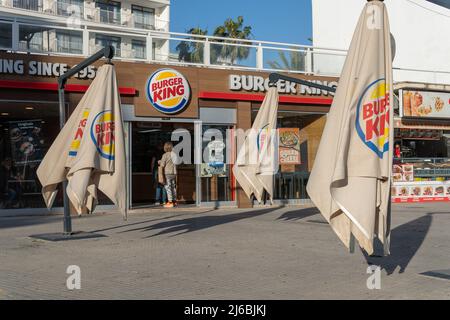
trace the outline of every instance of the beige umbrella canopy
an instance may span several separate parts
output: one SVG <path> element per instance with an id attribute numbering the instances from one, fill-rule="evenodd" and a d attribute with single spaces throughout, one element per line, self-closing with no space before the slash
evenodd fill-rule
<path id="1" fill-rule="evenodd" d="M 237 181 L 246 194 L 250 199 L 253 194 L 258 202 L 262 202 L 265 189 L 271 201 L 273 196 L 273 176 L 278 168 L 277 143 L 278 137 L 276 133 L 276 126 L 279 96 L 276 87 L 270 87 L 260 108 L 251 129 L 247 132 L 243 143 L 238 152 L 236 164 L 233 168 L 233 172 Z"/>
<path id="2" fill-rule="evenodd" d="M 63 128 L 46 154 L 37 171 L 38 177 L 43 187 L 42 192 L 46 205 L 50 208 L 54 201 L 57 191 L 57 185 L 63 181 L 68 179 L 67 192 L 68 196 L 73 206 L 79 214 L 87 210 L 92 213 L 98 201 L 97 189 L 101 191 L 116 204 L 126 218 L 126 205 L 125 146 L 119 94 L 115 70 L 113 64 L 105 64 L 99 68 L 96 77 Z"/>
<path id="3" fill-rule="evenodd" d="M 385 254 L 389 254 L 390 214 L 390 182 L 392 158 L 393 130 L 392 59 L 388 16 L 385 5 L 379 1 L 370 1 L 365 6 L 359 19 L 342 72 L 337 90 L 327 120 L 307 187 L 308 194 L 344 244 L 349 248 L 353 235 L 362 248 L 370 254 L 374 253 L 374 238 L 378 237 L 383 244 Z"/>

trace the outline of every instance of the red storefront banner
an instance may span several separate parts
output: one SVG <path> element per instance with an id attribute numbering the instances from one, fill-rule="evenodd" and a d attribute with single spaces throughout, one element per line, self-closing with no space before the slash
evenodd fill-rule
<path id="1" fill-rule="evenodd" d="M 445 202 L 450 201 L 450 197 L 409 197 L 405 198 L 397 197 L 392 197 L 392 202 L 395 203 L 414 203 L 433 202 Z"/>

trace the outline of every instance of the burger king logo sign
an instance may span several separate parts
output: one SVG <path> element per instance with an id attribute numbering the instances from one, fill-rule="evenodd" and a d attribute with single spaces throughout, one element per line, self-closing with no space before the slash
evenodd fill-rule
<path id="1" fill-rule="evenodd" d="M 173 114 L 179 112 L 185 108 L 189 102 L 190 92 L 189 83 L 183 75 L 177 71 L 172 69 L 160 69 L 153 73 L 149 78 L 146 85 L 146 92 L 147 98 L 155 109 L 166 114 Z"/>
<path id="2" fill-rule="evenodd" d="M 91 126 L 90 131 L 91 138 L 96 147 L 96 148 L 100 155 L 102 157 L 109 160 L 115 160 L 115 136 L 114 117 L 113 113 L 109 110 L 105 110 L 97 114 L 94 119 Z"/>
<path id="3" fill-rule="evenodd" d="M 378 79 L 370 84 L 364 91 L 360 98 L 357 106 L 356 123 L 356 130 L 363 143 L 367 145 L 378 157 L 382 159 L 385 152 L 389 151 L 389 133 L 390 127 L 389 118 L 390 108 L 389 93 L 386 87 L 385 79 Z"/>

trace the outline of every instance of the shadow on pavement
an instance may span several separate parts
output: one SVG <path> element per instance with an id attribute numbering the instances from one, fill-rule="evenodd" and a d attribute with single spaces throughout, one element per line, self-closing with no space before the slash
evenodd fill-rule
<path id="1" fill-rule="evenodd" d="M 133 223 L 123 224 L 106 228 L 89 231 L 94 233 L 97 232 L 101 232 L 106 231 L 123 228 L 131 226 L 143 224 L 157 221 L 164 220 L 181 216 L 186 215 L 186 213 L 181 213 L 183 214 L 179 214 L 157 218 L 147 220 Z"/>
<path id="2" fill-rule="evenodd" d="M 281 215 L 277 220 L 292 221 L 300 220 L 317 214 L 320 214 L 320 211 L 315 207 L 309 207 L 311 208 L 306 208 L 298 209 L 286 212 Z"/>
<path id="3" fill-rule="evenodd" d="M 59 216 L 31 216 L 9 217 L 0 217 L 0 229 L 13 228 L 23 227 L 50 223 L 61 222 L 62 224 L 62 216 L 58 215 Z"/>
<path id="4" fill-rule="evenodd" d="M 375 265 L 379 266 L 386 271 L 388 275 L 392 274 L 398 266 L 400 268 L 399 273 L 403 273 L 418 250 L 423 243 L 430 229 L 434 214 L 444 214 L 442 213 L 429 213 L 425 215 L 395 228 L 391 232 L 391 249 L 390 247 L 391 254 L 386 257 L 368 256 L 366 252 L 363 251 L 366 260 L 369 265 Z"/>
<path id="5" fill-rule="evenodd" d="M 140 228 L 136 228 L 123 231 L 121 233 L 136 231 L 141 231 L 145 232 L 150 231 L 161 230 L 157 233 L 144 238 L 148 238 L 171 233 L 177 233 L 173 236 L 209 228 L 241 220 L 256 217 L 280 209 L 279 207 L 275 208 L 271 208 L 241 212 L 225 215 L 204 215 L 197 217 L 193 217 L 171 221 L 166 221 Z"/>

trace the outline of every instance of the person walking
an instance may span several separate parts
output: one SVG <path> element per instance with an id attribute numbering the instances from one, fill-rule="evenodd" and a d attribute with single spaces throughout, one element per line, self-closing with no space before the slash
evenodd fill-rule
<path id="1" fill-rule="evenodd" d="M 164 145 L 164 153 L 159 163 L 159 164 L 164 175 L 164 180 L 165 184 L 164 185 L 167 195 L 168 201 L 164 206 L 165 208 L 169 208 L 173 207 L 177 205 L 176 198 L 177 200 L 176 189 L 176 181 L 177 171 L 176 166 L 173 161 L 173 157 L 174 155 L 172 151 L 173 149 L 173 144 L 170 142 L 166 142 Z"/>

